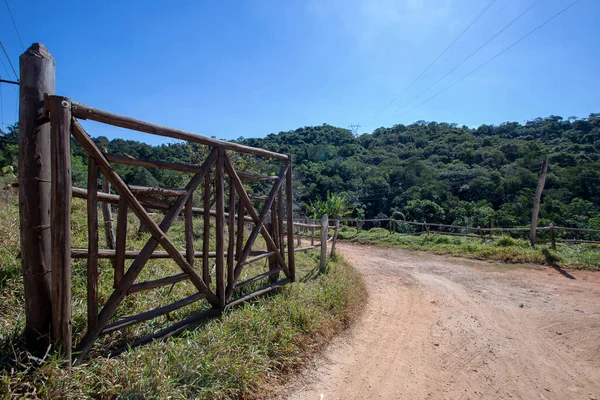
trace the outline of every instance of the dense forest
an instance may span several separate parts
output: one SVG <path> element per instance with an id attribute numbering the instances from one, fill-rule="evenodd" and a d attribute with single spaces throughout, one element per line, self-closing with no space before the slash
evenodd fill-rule
<path id="1" fill-rule="evenodd" d="M 540 223 L 580 227 L 600 227 L 600 114 L 592 114 L 587 118 L 550 116 L 529 121 L 524 124 L 509 122 L 497 126 L 483 125 L 475 129 L 454 124 L 419 121 L 409 125 L 397 125 L 356 136 L 348 130 L 326 124 L 267 135 L 263 138 L 238 138 L 236 142 L 294 155 L 295 197 L 299 213 L 303 213 L 302 204 L 331 192 L 343 196 L 349 205 L 354 217 L 370 218 L 391 216 L 404 219 L 475 226 L 492 226 L 514 227 L 528 225 L 542 160 L 547 155 L 549 159 L 549 170 L 540 213 Z M 206 153 L 203 147 L 178 142 L 155 146 L 127 140 L 99 137 L 94 141 L 112 153 L 177 162 L 200 162 Z M 170 187 L 183 187 L 186 179 L 181 174 L 163 170 L 119 167 L 123 177 L 130 184 Z M 10 127 L 0 138 L 0 166 L 6 179 L 10 178 L 17 162 L 17 127 Z M 81 149 L 74 145 L 73 178 L 76 184 L 85 185 L 86 160 Z M 275 172 L 272 165 L 246 160 L 246 166 L 256 172 Z"/>

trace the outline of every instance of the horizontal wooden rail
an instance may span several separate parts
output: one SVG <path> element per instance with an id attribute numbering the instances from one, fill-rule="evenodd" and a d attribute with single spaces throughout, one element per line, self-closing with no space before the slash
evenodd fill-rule
<path id="1" fill-rule="evenodd" d="M 307 251 L 308 250 L 315 249 L 321 247 L 321 243 L 310 246 L 303 247 L 297 248 L 294 249 L 295 252 Z"/>
<path id="2" fill-rule="evenodd" d="M 263 295 L 272 291 L 290 282 L 288 278 L 283 279 L 256 291 L 243 296 L 234 300 L 228 302 L 226 308 L 230 308 L 240 304 L 255 297 Z"/>
<path id="3" fill-rule="evenodd" d="M 106 153 L 104 155 L 109 162 L 117 164 L 161 169 L 177 171 L 187 173 L 196 173 L 201 172 L 201 167 L 187 164 L 160 161 L 141 158 L 135 158 L 128 155 L 124 156 Z M 272 180 L 277 180 L 277 176 L 255 174 L 241 171 L 238 171 L 238 176 L 244 180 L 257 180 L 261 181 Z"/>
<path id="4" fill-rule="evenodd" d="M 159 307 L 149 311 L 144 312 L 124 318 L 107 325 L 104 329 L 101 334 L 107 334 L 141 322 L 149 320 L 174 311 L 204 298 L 205 298 L 205 295 L 201 293 L 197 293 L 165 306 Z"/>
<path id="5" fill-rule="evenodd" d="M 136 194 L 154 195 L 158 195 L 168 197 L 179 197 L 187 193 L 186 191 L 181 189 L 172 189 L 153 187 L 137 186 L 133 185 L 129 185 L 129 189 Z"/>
<path id="6" fill-rule="evenodd" d="M 437 234 L 442 235 L 457 236 L 466 237 L 477 238 L 481 238 L 482 236 L 469 233 L 446 232 L 442 231 L 431 231 L 427 232 L 423 231 L 424 232 L 418 232 L 411 234 L 417 236 L 429 234 Z"/>
<path id="7" fill-rule="evenodd" d="M 352 219 L 341 219 L 340 222 L 382 222 L 386 221 L 410 225 L 432 227 L 437 227 L 453 229 L 477 231 L 488 232 L 529 232 L 531 228 L 508 228 L 496 227 L 492 228 L 478 227 L 471 227 L 465 226 L 434 223 L 399 220 L 388 218 L 381 218 L 379 219 L 366 219 L 362 220 Z M 537 227 L 537 230 L 545 231 L 550 229 L 550 227 Z M 556 226 L 554 229 L 558 229 Z M 572 229 L 578 229 L 577 227 Z"/>
<path id="8" fill-rule="evenodd" d="M 600 233 L 600 230 L 596 229 L 577 228 L 565 227 L 554 226 L 553 229 L 556 230 L 575 231 L 579 232 L 596 233 Z"/>
<path id="9" fill-rule="evenodd" d="M 299 227 L 307 228 L 311 228 L 320 229 L 321 227 L 321 225 L 313 224 L 300 223 L 294 222 L 293 225 Z"/>
<path id="10" fill-rule="evenodd" d="M 225 149 L 269 158 L 273 158 L 283 160 L 288 160 L 289 156 L 266 150 L 247 146 L 236 143 L 223 141 L 173 128 L 166 127 L 151 123 L 93 108 L 77 102 L 72 102 L 71 112 L 74 117 L 82 119 L 87 119 L 119 127 L 147 133 L 155 135 L 162 136 Z"/>
<path id="11" fill-rule="evenodd" d="M 139 202 L 149 209 L 162 210 L 168 210 L 171 206 L 168 202 L 158 199 L 144 199 Z M 98 192 L 97 198 L 99 202 L 104 202 L 118 205 L 120 200 L 120 196 L 116 194 L 113 194 Z M 73 197 L 84 199 L 87 199 L 87 189 L 75 187 L 72 187 L 72 193 Z M 196 207 L 192 207 L 193 214 L 199 215 L 203 215 L 205 209 Z M 254 222 L 250 216 L 244 216 L 244 221 L 250 223 Z M 211 217 L 216 217 L 216 211 L 211 209 L 210 214 Z M 229 217 L 229 213 L 225 212 L 225 217 Z M 237 219 L 237 214 L 235 216 Z"/>
<path id="12" fill-rule="evenodd" d="M 284 270 L 282 266 L 275 268 L 253 277 L 241 282 L 237 283 L 235 287 L 237 289 L 262 279 L 271 275 L 276 274 Z"/>
<path id="13" fill-rule="evenodd" d="M 84 248 L 71 248 L 71 257 L 75 259 L 84 259 L 88 257 L 88 250 Z M 106 249 L 99 249 L 98 252 L 97 257 L 101 259 L 114 259 L 116 256 L 116 250 Z M 154 251 L 150 257 L 152 259 L 164 259 L 173 258 L 165 251 Z M 128 250 L 125 253 L 125 259 L 135 259 L 139 255 L 140 251 Z M 199 251 L 194 252 L 194 257 L 199 258 L 203 257 L 203 252 Z M 210 252 L 208 256 L 210 258 L 216 257 L 216 252 Z M 183 255 L 187 253 L 184 251 L 179 252 Z"/>
<path id="14" fill-rule="evenodd" d="M 569 239 L 560 239 L 561 242 L 575 243 L 579 243 L 596 244 L 600 244 L 600 241 L 587 240 Z"/>
<path id="15" fill-rule="evenodd" d="M 148 208 L 152 209 L 167 210 L 172 206 L 168 202 L 158 199 L 152 199 L 146 198 L 141 200 L 141 204 Z M 97 192 L 97 200 L 100 202 L 104 202 L 118 205 L 120 200 L 120 196 L 116 194 L 105 193 L 103 192 Z M 76 198 L 87 199 L 88 192 L 87 189 L 76 187 L 72 187 L 72 196 Z"/>

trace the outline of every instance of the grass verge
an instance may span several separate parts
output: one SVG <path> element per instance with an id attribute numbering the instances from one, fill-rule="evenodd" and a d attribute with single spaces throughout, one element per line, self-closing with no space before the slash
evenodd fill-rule
<path id="1" fill-rule="evenodd" d="M 509 263 L 528 263 L 557 266 L 578 269 L 598 270 L 600 263 L 600 245 L 580 245 L 557 243 L 557 250 L 552 250 L 548 245 L 542 244 L 532 248 L 527 241 L 504 236 L 482 239 L 476 238 L 440 235 L 435 233 L 417 236 L 395 233 L 390 233 L 387 229 L 375 228 L 368 231 L 357 232 L 355 228 L 345 228 L 340 229 L 339 235 L 340 239 L 363 244 L 388 246 L 427 251 L 435 253 L 484 260 L 499 261 Z"/>
<path id="2" fill-rule="evenodd" d="M 60 360 L 51 355 L 42 361 L 27 354 L 20 336 L 24 323 L 23 289 L 18 254 L 18 220 L 15 197 L 0 203 L 0 225 L 4 239 L 0 252 L 0 285 L 3 295 L 0 299 L 0 398 L 38 397 L 43 398 L 195 398 L 205 399 L 232 398 L 263 398 L 278 387 L 286 375 L 303 364 L 338 332 L 346 327 L 360 311 L 365 292 L 364 286 L 356 271 L 339 256 L 329 259 L 327 274 L 318 274 L 318 251 L 297 254 L 297 282 L 284 286 L 278 291 L 227 311 L 219 318 L 213 319 L 186 331 L 180 336 L 134 349 L 114 358 L 101 357 L 105 348 L 114 348 L 179 320 L 207 306 L 198 303 L 161 318 L 137 325 L 117 334 L 104 337 L 96 345 L 92 356 L 85 365 L 74 367 L 69 371 L 62 368 Z M 176 286 L 163 288 L 134 297 L 120 306 L 129 314 L 169 303 L 185 296 L 191 289 L 184 283 Z M 73 262 L 73 313 L 74 335 L 79 338 L 85 325 L 84 264 Z M 81 205 L 74 204 L 73 221 L 73 241 L 75 247 L 85 247 L 85 225 Z M 112 276 L 109 263 L 101 270 L 100 293 L 101 300 L 109 294 Z M 149 264 L 146 279 L 153 279 L 175 267 L 163 261 Z M 129 236 L 133 248 L 139 248 L 144 242 L 132 226 Z M 182 231 L 182 226 L 174 225 L 172 234 Z M 201 226 L 201 220 L 194 226 Z"/>

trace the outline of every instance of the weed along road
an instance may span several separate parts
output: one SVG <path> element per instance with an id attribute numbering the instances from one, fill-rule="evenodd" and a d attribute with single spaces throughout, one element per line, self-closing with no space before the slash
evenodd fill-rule
<path id="1" fill-rule="evenodd" d="M 360 272 L 368 288 L 369 297 L 364 312 L 351 329 L 335 340 L 293 386 L 287 399 L 600 399 L 600 273 L 523 265 L 508 265 L 441 256 L 406 250 L 342 244 L 339 250 Z"/>

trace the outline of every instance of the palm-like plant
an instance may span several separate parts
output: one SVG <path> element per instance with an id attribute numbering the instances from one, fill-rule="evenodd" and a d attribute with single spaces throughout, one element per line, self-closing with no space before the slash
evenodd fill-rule
<path id="1" fill-rule="evenodd" d="M 319 197 L 310 203 L 304 203 L 304 205 L 311 215 L 313 219 L 319 219 L 325 214 L 334 219 L 340 218 L 351 213 L 347 208 L 346 201 L 344 197 L 328 192 L 327 194 L 327 198 L 324 200 Z"/>

